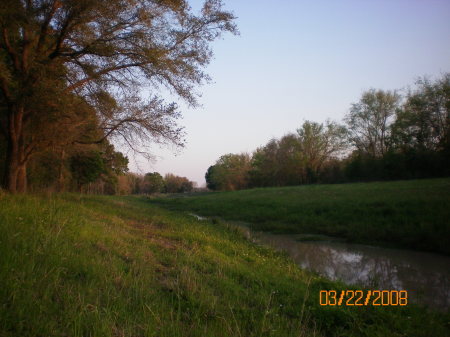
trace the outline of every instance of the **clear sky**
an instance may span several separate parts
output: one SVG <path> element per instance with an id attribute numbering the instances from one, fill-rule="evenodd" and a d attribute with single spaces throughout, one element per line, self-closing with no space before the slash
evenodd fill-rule
<path id="1" fill-rule="evenodd" d="M 185 127 L 187 144 L 176 156 L 174 149 L 154 147 L 157 163 L 138 160 L 137 164 L 132 160 L 130 167 L 132 171 L 144 173 L 157 171 L 163 175 L 169 172 L 186 177 L 204 186 L 204 173 L 221 155 L 229 153 L 251 152 L 274 137 L 278 138 L 289 132 L 293 132 L 306 120 L 322 122 L 328 118 L 339 121 L 343 118 L 352 103 L 358 101 L 363 91 L 370 88 L 385 89 L 401 89 L 413 84 L 417 77 L 425 75 L 433 78 L 450 71 L 450 0 L 326 0 L 224 0 L 227 9 L 235 13 L 241 36 L 226 35 L 213 44 L 214 58 L 207 70 L 213 79 L 213 83 L 200 87 L 202 108 L 190 109 L 182 106 L 183 118 L 179 123 Z M 200 0 L 190 2 L 194 8 L 199 8 Z"/>

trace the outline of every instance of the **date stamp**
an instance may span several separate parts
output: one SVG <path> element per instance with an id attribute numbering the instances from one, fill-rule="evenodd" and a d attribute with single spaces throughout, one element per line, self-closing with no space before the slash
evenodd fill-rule
<path id="1" fill-rule="evenodd" d="M 319 303 L 323 306 L 406 306 L 408 302 L 408 294 L 406 290 L 343 290 L 339 291 L 333 290 L 321 290 L 319 296 Z"/>

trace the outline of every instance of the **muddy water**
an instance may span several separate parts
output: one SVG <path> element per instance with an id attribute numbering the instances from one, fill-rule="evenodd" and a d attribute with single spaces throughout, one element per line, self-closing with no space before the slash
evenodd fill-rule
<path id="1" fill-rule="evenodd" d="M 450 309 L 450 257 L 429 253 L 406 250 L 393 249 L 331 241 L 300 241 L 306 238 L 301 235 L 277 235 L 261 232 L 254 232 L 248 231 L 249 236 L 258 243 L 268 245 L 288 253 L 300 267 L 313 271 L 332 280 L 340 280 L 350 285 L 357 285 L 372 289 L 389 290 L 407 290 L 410 301 L 423 304 L 445 310 Z"/>
<path id="2" fill-rule="evenodd" d="M 251 231 L 244 223 L 230 222 L 242 229 L 247 237 L 258 244 L 267 245 L 286 253 L 302 268 L 313 271 L 332 280 L 339 280 L 349 285 L 358 286 L 376 290 L 407 290 L 409 301 L 426 305 L 430 307 L 445 311 L 450 309 L 450 257 L 431 253 L 407 250 L 384 248 L 380 247 L 340 242 L 332 238 L 323 236 L 294 234 L 282 235 L 256 231 Z M 190 213 L 199 220 L 207 220 L 207 218 Z"/>

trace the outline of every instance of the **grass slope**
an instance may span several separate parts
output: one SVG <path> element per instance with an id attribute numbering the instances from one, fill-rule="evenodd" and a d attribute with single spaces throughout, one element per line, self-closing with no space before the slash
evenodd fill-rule
<path id="1" fill-rule="evenodd" d="M 353 242 L 370 243 L 432 251 L 450 254 L 450 178 L 442 179 L 325 185 L 316 185 L 276 188 L 265 188 L 228 192 L 219 192 L 187 197 L 163 198 L 155 200 L 158 204 L 174 209 L 190 211 L 201 215 L 221 217 L 230 220 L 248 221 L 253 229 L 284 233 L 312 233 L 343 237 Z"/>
<path id="2" fill-rule="evenodd" d="M 257 246 L 247 241 L 240 232 L 223 223 L 201 222 L 180 213 L 166 210 L 154 205 L 146 198 L 120 197 L 99 197 L 70 195 L 51 197 L 0 195 L 0 336 L 284 336 L 449 336 L 449 315 L 431 312 L 415 306 L 399 307 L 325 307 L 318 304 L 319 291 L 323 289 L 346 289 L 345 285 L 327 281 L 301 270 L 286 257 L 269 249 Z"/>

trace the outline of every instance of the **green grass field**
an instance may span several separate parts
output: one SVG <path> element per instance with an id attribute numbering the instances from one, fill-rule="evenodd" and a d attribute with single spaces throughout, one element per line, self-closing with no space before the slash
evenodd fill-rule
<path id="1" fill-rule="evenodd" d="M 276 188 L 265 188 L 228 192 L 207 193 L 199 195 L 158 198 L 155 202 L 171 209 L 187 211 L 206 216 L 215 216 L 229 220 L 247 221 L 252 229 L 283 233 L 303 233 L 322 234 L 346 238 L 350 241 L 355 242 L 432 251 L 450 255 L 450 179 L 441 179 L 325 185 L 316 185 Z"/>
<path id="2" fill-rule="evenodd" d="M 300 269 L 285 256 L 247 241 L 240 231 L 221 222 L 198 221 L 179 212 L 166 210 L 144 197 L 103 197 L 67 195 L 49 197 L 0 195 L 0 336 L 273 336 L 448 336 L 450 316 L 414 306 L 398 307 L 341 307 L 319 306 L 319 291 L 325 289 L 348 289 L 345 285 L 325 280 Z"/>

